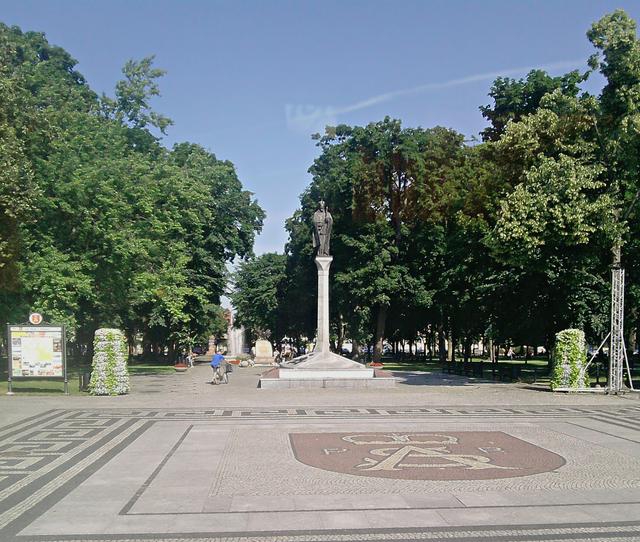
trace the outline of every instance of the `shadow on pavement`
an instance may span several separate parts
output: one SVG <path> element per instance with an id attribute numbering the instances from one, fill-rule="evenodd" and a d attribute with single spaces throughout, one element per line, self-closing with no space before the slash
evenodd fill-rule
<path id="1" fill-rule="evenodd" d="M 393 375 L 397 380 L 399 385 L 418 386 L 475 386 L 483 384 L 491 384 L 492 382 L 462 376 L 427 372 L 391 371 Z"/>
<path id="2" fill-rule="evenodd" d="M 465 376 L 434 372 L 402 371 L 390 371 L 397 380 L 398 385 L 402 386 L 449 387 L 470 387 L 501 386 L 516 387 L 520 389 L 539 392 L 550 392 L 548 384 L 526 384 L 517 381 L 507 382 L 496 380 L 483 379 Z"/>

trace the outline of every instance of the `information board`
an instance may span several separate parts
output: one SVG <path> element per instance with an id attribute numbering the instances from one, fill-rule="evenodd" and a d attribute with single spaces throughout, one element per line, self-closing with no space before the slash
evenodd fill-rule
<path id="1" fill-rule="evenodd" d="M 45 326 L 11 325 L 8 328 L 9 350 L 9 378 L 66 378 L 65 339 L 64 327 L 60 326 Z"/>

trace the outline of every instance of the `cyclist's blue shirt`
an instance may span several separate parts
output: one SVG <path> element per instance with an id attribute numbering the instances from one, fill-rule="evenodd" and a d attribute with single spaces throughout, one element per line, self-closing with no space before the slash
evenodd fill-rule
<path id="1" fill-rule="evenodd" d="M 215 368 L 219 367 L 224 358 L 225 357 L 218 353 L 213 356 L 211 363 L 210 364 L 210 365 Z"/>

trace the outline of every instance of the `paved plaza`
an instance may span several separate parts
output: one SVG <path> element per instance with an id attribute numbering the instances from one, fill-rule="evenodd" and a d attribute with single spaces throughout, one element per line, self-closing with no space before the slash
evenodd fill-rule
<path id="1" fill-rule="evenodd" d="M 640 402 L 635 394 L 623 396 L 553 394 L 536 385 L 491 383 L 451 375 L 404 373 L 396 388 L 388 390 L 257 390 L 258 368 L 236 369 L 228 385 L 211 386 L 208 366 L 197 366 L 186 374 L 133 377 L 131 395 L 123 397 L 2 396 L 0 405 L 0 542 L 181 540 L 283 541 L 480 540 L 640 540 Z"/>

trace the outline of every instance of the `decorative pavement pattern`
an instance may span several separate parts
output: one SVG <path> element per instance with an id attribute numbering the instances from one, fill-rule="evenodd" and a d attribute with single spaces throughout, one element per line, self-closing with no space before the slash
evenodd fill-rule
<path id="1" fill-rule="evenodd" d="M 467 480 L 492 479 L 522 476 L 552 471 L 564 465 L 565 459 L 558 455 L 500 431 L 476 431 L 454 432 L 442 433 L 310 433 L 290 434 L 291 444 L 296 458 L 303 463 L 326 470 L 355 475 L 414 480 Z"/>
<path id="2" fill-rule="evenodd" d="M 640 540 L 640 405 L 583 407 L 462 407 L 428 408 L 145 409 L 51 410 L 0 429 L 0 542 L 115 541 L 240 541 L 455 540 Z M 364 445 L 367 453 L 351 456 Z"/>

